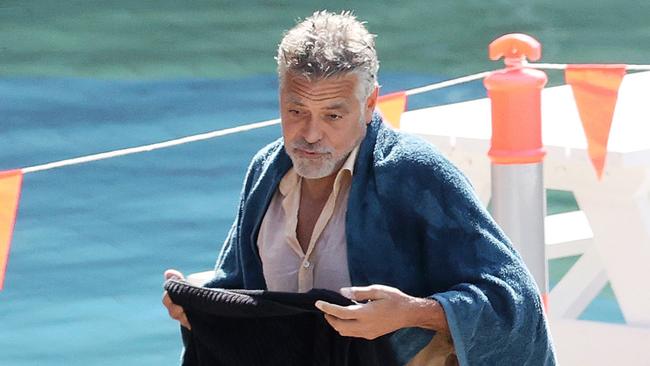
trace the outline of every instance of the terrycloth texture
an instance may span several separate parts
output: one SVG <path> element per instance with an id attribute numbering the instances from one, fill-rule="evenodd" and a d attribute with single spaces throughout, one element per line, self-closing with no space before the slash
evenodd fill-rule
<path id="1" fill-rule="evenodd" d="M 346 230 L 350 276 L 353 285 L 383 284 L 395 287 L 413 296 L 432 297 L 442 304 L 448 320 L 460 365 L 555 365 L 554 352 L 537 288 L 530 274 L 502 231 L 497 226 L 479 202 L 465 177 L 433 147 L 424 141 L 388 128 L 375 116 L 360 147 L 348 203 Z M 265 211 L 279 182 L 291 165 L 281 139 L 264 148 L 254 157 L 245 179 L 238 213 L 217 261 L 214 278 L 205 286 L 228 288 L 266 289 L 256 242 L 259 227 Z M 404 364 L 431 339 L 431 333 L 418 328 L 407 328 L 394 333 L 391 338 L 397 358 Z"/>
<path id="2" fill-rule="evenodd" d="M 183 306 L 192 327 L 192 332 L 181 327 L 185 349 L 182 366 L 229 366 L 233 365 L 258 366 L 356 366 L 397 365 L 396 360 L 391 360 L 392 352 L 386 336 L 372 341 L 340 336 L 325 320 L 323 314 L 313 306 L 318 299 L 341 305 L 352 305 L 351 301 L 334 292 L 326 290 L 312 290 L 307 293 L 270 292 L 259 290 L 229 290 L 195 287 L 183 282 L 170 280 L 164 286 L 173 302 Z"/>

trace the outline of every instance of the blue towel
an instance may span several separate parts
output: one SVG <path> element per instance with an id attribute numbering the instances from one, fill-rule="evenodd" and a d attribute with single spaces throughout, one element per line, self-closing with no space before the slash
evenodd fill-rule
<path id="1" fill-rule="evenodd" d="M 346 220 L 347 249 L 351 283 L 356 286 L 382 284 L 398 288 L 409 295 L 432 298 L 440 302 L 445 311 L 460 365 L 555 365 L 554 351 L 537 288 L 531 275 L 505 235 L 477 199 L 468 180 L 430 144 L 418 138 L 390 129 L 375 115 L 361 144 L 350 191 Z M 280 138 L 256 154 L 247 172 L 236 217 L 216 263 L 215 277 L 205 286 L 227 288 L 266 289 L 256 241 L 262 219 L 280 180 L 292 165 Z M 418 328 L 404 328 L 390 336 L 397 359 L 404 364 L 432 339 L 433 332 Z"/>

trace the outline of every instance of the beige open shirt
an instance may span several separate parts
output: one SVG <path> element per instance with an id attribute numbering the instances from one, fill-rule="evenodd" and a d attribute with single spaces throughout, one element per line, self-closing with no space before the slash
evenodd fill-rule
<path id="1" fill-rule="evenodd" d="M 350 286 L 345 229 L 346 210 L 354 166 L 358 152 L 358 145 L 349 155 L 336 176 L 333 189 L 316 223 L 306 251 L 301 248 L 296 235 L 302 178 L 292 168 L 286 173 L 273 197 L 262 222 L 259 233 L 257 243 L 262 263 L 264 277 L 269 291 L 306 292 L 313 288 L 329 289 L 338 292 L 340 288 Z M 408 366 L 432 365 L 444 365 L 447 357 L 454 349 L 443 337 L 436 336 L 414 359 L 409 362 Z"/>

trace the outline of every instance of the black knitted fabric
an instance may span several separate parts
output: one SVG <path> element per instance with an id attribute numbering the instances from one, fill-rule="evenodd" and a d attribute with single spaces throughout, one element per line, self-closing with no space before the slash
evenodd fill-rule
<path id="1" fill-rule="evenodd" d="M 182 359 L 183 366 L 208 365 L 213 366 L 274 366 L 335 366 L 396 365 L 388 340 L 388 335 L 371 341 L 358 338 L 340 336 L 326 321 L 314 304 L 318 299 L 343 306 L 353 304 L 350 300 L 332 291 L 315 289 L 305 293 L 292 293 L 255 290 L 230 290 L 198 287 L 170 279 L 164 286 L 173 302 L 183 307 L 192 327 L 191 331 L 181 327 L 183 341 L 185 349 Z"/>

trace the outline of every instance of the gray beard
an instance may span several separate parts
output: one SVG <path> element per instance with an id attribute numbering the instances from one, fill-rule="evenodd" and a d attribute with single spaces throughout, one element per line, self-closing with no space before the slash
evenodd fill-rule
<path id="1" fill-rule="evenodd" d="M 292 161 L 294 169 L 299 176 L 309 179 L 317 179 L 326 177 L 334 173 L 339 170 L 349 155 L 361 142 L 365 136 L 364 132 L 347 151 L 339 157 L 334 156 L 334 151 L 330 149 L 319 149 L 303 140 L 293 144 L 285 149 Z M 300 148 L 327 154 L 318 159 L 312 159 L 302 158 L 295 156 L 292 151 L 293 148 Z M 359 119 L 359 123 L 364 124 L 363 116 Z"/>
<path id="2" fill-rule="evenodd" d="M 309 179 L 317 179 L 326 177 L 332 174 L 339 169 L 345 159 L 349 154 L 349 153 L 339 160 L 335 160 L 331 154 L 326 157 L 318 159 L 307 159 L 295 157 L 290 154 L 289 155 L 293 163 L 293 166 L 297 174 L 302 177 Z"/>

